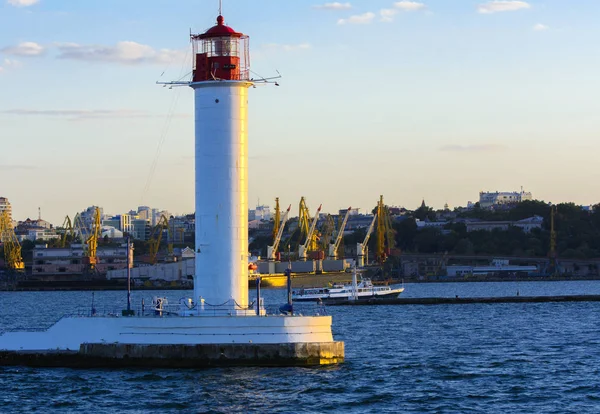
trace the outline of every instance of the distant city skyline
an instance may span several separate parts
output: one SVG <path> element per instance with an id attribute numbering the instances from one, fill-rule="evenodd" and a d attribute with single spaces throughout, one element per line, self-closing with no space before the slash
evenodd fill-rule
<path id="1" fill-rule="evenodd" d="M 423 199 L 434 208 L 461 206 L 476 200 L 480 191 L 531 191 L 536 199 L 585 205 L 599 203 L 597 160 L 600 104 L 598 100 L 600 59 L 592 46 L 600 31 L 595 22 L 600 10 L 598 2 L 522 1 L 362 1 L 339 2 L 298 0 L 293 2 L 224 0 L 223 8 L 226 24 L 249 35 L 254 77 L 283 74 L 278 86 L 263 86 L 250 91 L 249 164 L 250 207 L 257 200 L 273 208 L 275 196 L 294 209 L 303 195 L 313 211 L 321 203 L 326 213 L 353 206 L 369 212 L 383 193 L 387 204 L 416 209 Z M 154 82 L 181 78 L 191 71 L 188 31 L 201 32 L 214 24 L 219 1 L 180 0 L 176 3 L 131 1 L 0 0 L 0 196 L 10 200 L 14 219 L 37 218 L 40 206 L 43 218 L 58 226 L 66 216 L 96 204 L 115 215 L 145 204 L 179 214 L 193 213 L 193 92 L 187 88 L 163 89 Z"/>

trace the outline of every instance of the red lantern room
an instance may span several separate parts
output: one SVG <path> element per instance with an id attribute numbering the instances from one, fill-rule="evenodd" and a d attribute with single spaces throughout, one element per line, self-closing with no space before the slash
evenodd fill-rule
<path id="1" fill-rule="evenodd" d="M 192 82 L 197 82 L 219 80 L 249 80 L 249 37 L 232 29 L 224 24 L 224 19 L 220 14 L 217 18 L 217 24 L 202 34 L 191 35 L 194 57 Z"/>

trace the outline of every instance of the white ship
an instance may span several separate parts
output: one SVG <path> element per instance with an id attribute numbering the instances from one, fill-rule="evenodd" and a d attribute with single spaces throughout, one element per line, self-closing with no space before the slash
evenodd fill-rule
<path id="1" fill-rule="evenodd" d="M 356 268 L 353 274 L 353 283 L 348 285 L 340 284 L 335 284 L 331 287 L 311 288 L 306 288 L 295 290 L 292 295 L 293 301 L 321 301 L 325 303 L 338 302 L 357 300 L 368 300 L 376 298 L 388 298 L 397 297 L 404 291 L 404 287 L 394 288 L 387 286 L 374 286 L 371 280 L 366 278 L 361 278 L 361 282 L 357 282 Z"/>

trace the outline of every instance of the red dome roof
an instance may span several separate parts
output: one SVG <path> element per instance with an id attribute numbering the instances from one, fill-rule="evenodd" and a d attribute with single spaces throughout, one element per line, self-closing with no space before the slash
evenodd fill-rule
<path id="1" fill-rule="evenodd" d="M 241 37 L 242 33 L 235 32 L 235 30 L 228 26 L 224 25 L 224 18 L 220 14 L 217 18 L 217 24 L 208 30 L 203 34 L 199 36 L 200 38 L 217 37 L 222 36 Z"/>

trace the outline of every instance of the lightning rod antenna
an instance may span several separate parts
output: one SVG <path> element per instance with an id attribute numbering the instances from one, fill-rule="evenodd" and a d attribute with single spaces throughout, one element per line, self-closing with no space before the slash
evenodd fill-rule
<path id="1" fill-rule="evenodd" d="M 219 0 L 219 14 L 221 17 L 222 13 L 222 0 Z"/>

